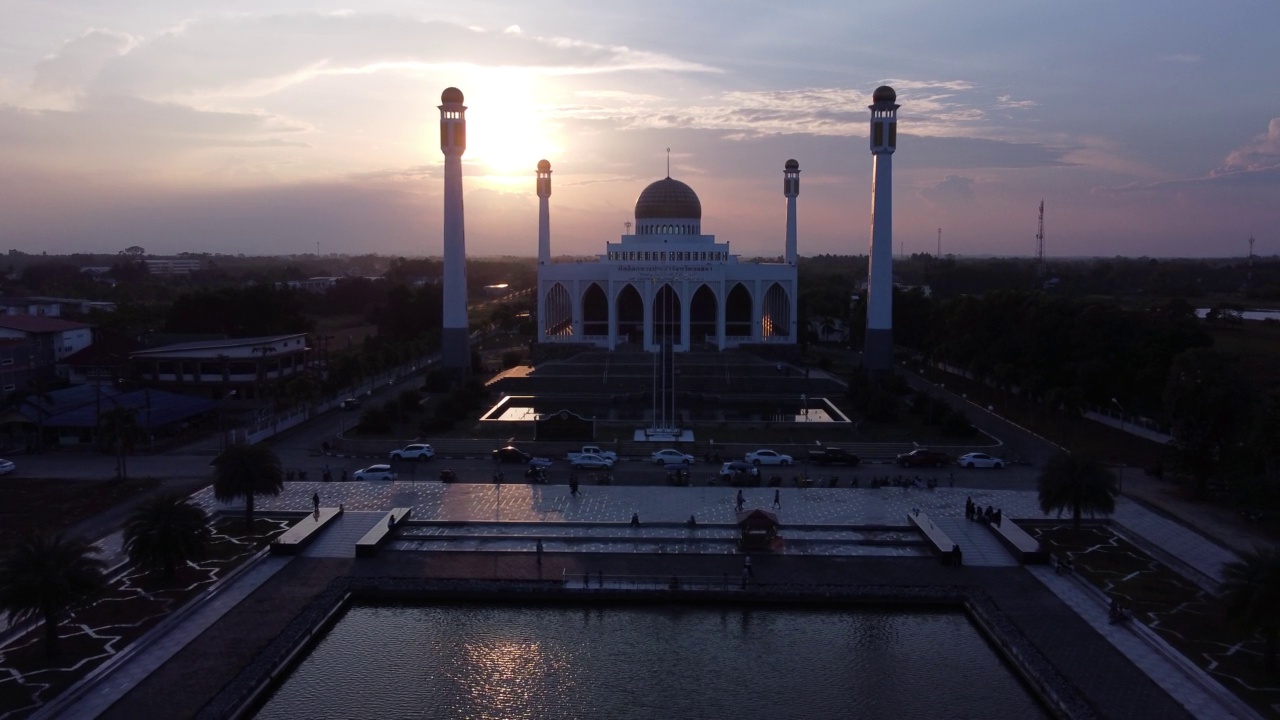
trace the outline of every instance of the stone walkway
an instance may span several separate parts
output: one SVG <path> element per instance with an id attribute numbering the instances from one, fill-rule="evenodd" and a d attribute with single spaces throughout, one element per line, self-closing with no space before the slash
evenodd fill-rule
<path id="1" fill-rule="evenodd" d="M 354 533 L 367 517 L 377 518 L 390 507 L 412 507 L 414 522 L 471 524 L 441 531 L 457 534 L 459 542 L 448 549 L 529 551 L 534 538 L 549 533 L 574 537 L 573 552 L 688 552 L 687 548 L 668 540 L 692 514 L 702 523 L 732 527 L 737 488 L 689 488 L 588 486 L 575 498 L 563 486 L 442 484 L 438 483 L 342 483 L 292 482 L 278 498 L 260 498 L 256 504 L 260 512 L 310 510 L 312 493 L 320 493 L 322 506 L 344 506 Z M 1044 519 L 1034 491 L 953 489 L 922 490 L 893 488 L 872 489 L 782 488 L 778 493 L 783 530 L 816 539 L 850 537 L 850 525 L 903 526 L 914 508 L 932 517 L 964 548 L 966 565 L 1016 566 L 986 527 L 963 519 L 965 499 L 1002 509 L 1005 519 Z M 1106 625 L 1106 607 L 1077 583 L 1040 567 L 1029 571 L 1197 717 L 1251 717 L 1237 700 L 1189 662 L 1169 659 L 1168 652 L 1126 627 Z M 62 713 L 69 717 L 91 717 L 106 709 L 136 682 L 171 657 L 188 640 L 211 625 L 261 582 L 257 577 L 287 560 L 273 559 L 233 583 L 210 603 L 194 612 L 169 633 L 142 648 L 119 666 L 119 672 L 103 671 L 103 681 Z M 1166 548 L 1190 566 L 1216 579 L 1231 553 L 1167 518 L 1121 497 L 1113 519 L 1152 546 Z M 196 493 L 193 500 L 212 512 L 241 513 L 243 505 L 218 503 L 209 488 Z M 747 508 L 773 509 L 773 488 L 743 489 Z M 397 548 L 429 547 L 439 539 L 422 538 L 398 540 Z M 337 552 L 320 538 L 312 552 L 327 556 Z M 602 536 L 619 536 L 630 542 L 581 543 Z M 641 528 L 633 529 L 628 525 L 633 513 L 641 517 Z M 887 554 L 902 553 L 901 547 L 886 546 Z M 720 531 L 706 528 L 714 543 Z"/>

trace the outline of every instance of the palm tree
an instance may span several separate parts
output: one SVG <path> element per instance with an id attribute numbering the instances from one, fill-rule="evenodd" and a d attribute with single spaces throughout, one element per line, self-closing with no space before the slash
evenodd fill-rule
<path id="1" fill-rule="evenodd" d="M 202 557 L 212 534 L 206 513 L 177 494 L 170 493 L 154 497 L 135 511 L 124 527 L 125 547 L 132 561 L 144 567 L 162 570 L 166 579 L 173 579 L 178 564 Z"/>
<path id="2" fill-rule="evenodd" d="M 1092 517 L 1098 514 L 1108 515 L 1115 510 L 1115 497 L 1118 492 L 1115 475 L 1095 458 L 1065 451 L 1050 457 L 1038 479 L 1039 505 L 1046 515 L 1056 510 L 1060 518 L 1066 510 L 1070 510 L 1075 532 L 1079 532 L 1081 515 L 1085 513 Z"/>
<path id="3" fill-rule="evenodd" d="M 95 598 L 105 583 L 104 562 L 94 556 L 99 550 L 81 538 L 66 538 L 60 534 L 30 536 L 20 540 L 0 558 L 0 607 L 9 612 L 9 625 L 42 618 L 45 625 L 45 644 L 47 656 L 53 657 L 57 651 L 58 623 L 67 612 L 83 605 Z"/>
<path id="4" fill-rule="evenodd" d="M 283 474 L 280 459 L 268 447 L 261 445 L 236 444 L 229 447 L 213 460 L 215 471 L 214 489 L 216 499 L 221 502 L 230 502 L 244 497 L 246 505 L 246 526 L 252 527 L 255 497 L 259 495 L 279 496 L 283 488 Z"/>
<path id="5" fill-rule="evenodd" d="M 1275 549 L 1257 549 L 1241 554 L 1243 559 L 1225 564 L 1223 569 L 1224 579 L 1221 589 L 1223 609 L 1229 620 L 1246 631 L 1260 631 L 1265 641 L 1264 666 L 1269 672 L 1277 669 L 1277 637 L 1280 630 L 1280 552 Z"/>

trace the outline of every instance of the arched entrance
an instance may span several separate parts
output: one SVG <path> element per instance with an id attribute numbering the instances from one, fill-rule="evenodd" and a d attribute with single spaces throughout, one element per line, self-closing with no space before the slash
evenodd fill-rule
<path id="1" fill-rule="evenodd" d="M 690 311 L 690 344 L 698 344 L 706 342 L 708 337 L 716 337 L 717 300 L 713 291 L 709 286 L 704 284 L 699 287 L 692 297 Z"/>
<path id="2" fill-rule="evenodd" d="M 790 337 L 791 313 L 790 300 L 782 286 L 774 282 L 765 293 L 762 311 L 762 336 L 766 338 L 783 338 Z"/>
<path id="3" fill-rule="evenodd" d="M 737 283 L 730 291 L 726 299 L 725 312 L 725 331 L 726 337 L 750 337 L 752 333 L 752 302 L 749 290 L 741 283 Z"/>
<path id="4" fill-rule="evenodd" d="M 573 335 L 572 310 L 572 300 L 568 291 L 562 284 L 557 282 L 547 293 L 544 304 L 544 315 L 543 328 L 546 336 L 569 336 Z"/>
<path id="5" fill-rule="evenodd" d="M 652 328 L 652 338 L 654 343 L 661 344 L 669 342 L 673 344 L 679 344 L 681 340 L 682 312 L 678 295 L 670 284 L 664 284 L 655 295 L 653 303 Z"/>
<path id="6" fill-rule="evenodd" d="M 585 292 L 582 299 L 583 317 L 583 335 L 588 336 L 608 336 L 608 302 L 604 290 L 596 283 L 592 283 Z"/>
<path id="7" fill-rule="evenodd" d="M 627 283 L 617 295 L 617 338 L 619 342 L 643 343 L 644 310 L 641 295 L 633 285 Z"/>

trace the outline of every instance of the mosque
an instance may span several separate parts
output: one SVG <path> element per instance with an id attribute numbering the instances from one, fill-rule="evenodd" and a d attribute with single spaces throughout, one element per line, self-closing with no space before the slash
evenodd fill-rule
<path id="1" fill-rule="evenodd" d="M 666 354 L 703 348 L 723 350 L 752 345 L 794 345 L 797 341 L 797 265 L 796 200 L 799 193 L 799 163 L 792 158 L 783 165 L 783 194 L 786 199 L 785 247 L 781 263 L 743 262 L 713 235 L 702 234 L 702 206 L 697 194 L 686 184 L 669 176 L 648 185 L 636 201 L 634 233 L 606 243 L 605 252 L 588 262 L 552 262 L 550 226 L 551 164 L 545 159 L 537 163 L 536 184 L 539 206 L 537 305 L 537 343 L 592 346 L 611 351 L 627 346 Z M 896 148 L 897 106 L 894 89 L 882 85 L 873 94 L 870 141 L 874 161 L 872 222 L 865 366 L 873 371 L 888 370 L 892 361 L 892 154 Z M 445 156 L 444 239 L 445 284 L 442 353 L 444 366 L 464 372 L 469 366 L 465 276 L 465 237 L 460 159 L 466 147 L 465 107 L 461 90 L 450 87 L 441 94 L 441 149 Z"/>
<path id="2" fill-rule="evenodd" d="M 724 350 L 750 344 L 795 344 L 797 335 L 796 316 L 797 280 L 795 236 L 795 199 L 798 192 L 799 163 L 791 159 L 784 167 L 784 188 L 788 209 L 786 252 L 781 263 L 741 262 L 728 243 L 702 232 L 702 205 L 692 187 L 668 176 L 645 187 L 635 204 L 635 232 L 606 243 L 605 252 L 591 262 L 552 262 L 549 226 L 550 163 L 543 159 L 537 169 L 540 206 L 538 273 L 538 342 L 570 343 L 612 350 L 624 345 L 655 352 L 665 347 L 676 353 L 701 348 Z"/>

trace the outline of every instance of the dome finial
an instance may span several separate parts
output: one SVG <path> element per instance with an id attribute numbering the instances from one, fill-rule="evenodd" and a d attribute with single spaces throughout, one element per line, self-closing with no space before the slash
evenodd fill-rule
<path id="1" fill-rule="evenodd" d="M 671 149 L 666 147 L 667 159 L 667 170 L 666 177 L 670 179 L 670 157 Z"/>

